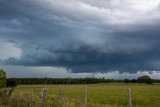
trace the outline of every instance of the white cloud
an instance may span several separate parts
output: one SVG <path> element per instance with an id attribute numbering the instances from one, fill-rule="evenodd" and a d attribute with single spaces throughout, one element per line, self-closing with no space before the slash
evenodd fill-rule
<path id="1" fill-rule="evenodd" d="M 97 0 L 92 1 L 90 0 L 70 0 L 72 1 L 64 0 L 57 0 L 59 1 L 51 0 L 47 0 L 45 1 L 41 0 L 37 0 L 38 5 L 39 5 L 45 9 L 50 10 L 50 11 L 55 13 L 60 17 L 67 17 L 67 18 L 72 20 L 77 21 L 88 23 L 94 23 L 98 24 L 98 23 L 110 25 L 128 25 L 141 24 L 143 25 L 156 23 L 160 18 L 159 8 L 160 6 L 159 5 L 160 1 L 158 0 L 101 0 L 103 1 Z"/>
<path id="2" fill-rule="evenodd" d="M 16 44 L 11 42 L 8 42 L 0 41 L 0 59 L 3 60 L 13 57 L 16 58 L 20 58 L 21 54 L 21 49 L 17 47 L 16 48 Z"/>
<path id="3" fill-rule="evenodd" d="M 77 73 L 73 73 L 67 70 L 66 68 L 62 67 L 42 67 L 44 66 L 36 67 L 32 67 L 18 66 L 4 65 L 0 67 L 5 70 L 7 74 L 7 77 L 21 77 L 19 78 L 28 77 L 42 77 L 59 78 L 69 78 L 67 77 L 76 78 L 93 77 L 100 78 L 105 77 L 107 79 L 123 79 L 127 78 L 131 79 L 135 79 L 141 76 L 146 75 L 150 76 L 153 79 L 159 79 L 160 75 L 160 72 L 158 71 L 139 71 L 136 73 L 131 73 L 133 74 L 127 73 L 119 73 L 119 71 L 113 71 L 106 73 Z"/>

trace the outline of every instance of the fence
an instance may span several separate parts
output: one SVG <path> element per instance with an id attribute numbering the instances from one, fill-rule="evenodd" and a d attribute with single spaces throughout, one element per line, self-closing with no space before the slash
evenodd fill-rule
<path id="1" fill-rule="evenodd" d="M 14 93 L 13 96 L 15 96 L 15 93 L 19 95 L 17 95 L 20 99 L 20 101 L 24 101 L 20 98 L 25 98 L 31 101 L 36 97 L 38 96 L 39 98 L 39 103 L 43 106 L 45 105 L 48 100 L 49 97 L 53 95 L 60 96 L 56 98 L 62 99 L 60 98 L 68 98 L 68 97 L 72 98 L 76 98 L 81 99 L 82 102 L 87 106 L 90 102 L 93 97 L 98 100 L 102 98 L 99 97 L 104 97 L 102 94 L 111 93 L 109 91 L 107 92 L 103 92 L 101 95 L 100 92 L 101 92 L 107 89 L 96 90 L 95 92 L 94 88 L 98 87 L 97 86 L 91 89 L 92 88 L 87 86 L 79 87 L 77 88 L 72 86 L 72 89 L 70 86 L 66 85 L 64 87 L 64 84 L 62 88 L 62 86 L 49 86 L 45 87 L 39 86 L 32 86 L 22 87 L 18 87 L 13 91 L 18 91 L 16 92 L 12 92 Z M 128 107 L 132 107 L 132 99 L 131 90 L 129 87 L 128 90 L 124 91 L 126 92 L 121 94 L 122 95 L 124 95 L 120 98 L 124 97 L 126 98 L 124 102 L 126 102 L 126 103 L 122 105 L 127 105 L 127 103 L 128 103 Z M 110 96 L 106 99 L 108 100 L 103 101 L 103 103 L 108 104 L 110 104 L 105 102 L 108 102 L 110 100 L 109 97 L 111 98 Z M 11 93 L 9 89 L 9 91 L 9 96 Z M 81 87 L 81 90 L 77 90 L 80 88 Z M 114 100 L 116 100 L 116 97 L 115 99 L 113 95 Z M 94 96 L 94 95 L 98 95 L 99 96 Z M 29 96 L 30 96 L 30 98 L 26 97 Z M 110 91 L 114 91 L 116 90 L 112 90 Z M 21 94 L 22 96 L 22 97 L 20 96 Z M 111 95 L 113 94 L 109 94 Z M 106 95 L 105 96 L 106 97 L 107 97 Z M 16 96 L 15 98 L 17 98 Z M 128 98 L 128 102 L 127 101 Z"/>
<path id="2" fill-rule="evenodd" d="M 32 105 L 36 107 L 41 107 L 38 105 L 43 105 L 44 103 L 46 107 L 54 105 L 56 107 L 57 103 L 59 107 L 70 107 L 70 105 L 64 106 L 60 106 L 62 105 L 71 104 L 72 107 L 86 107 L 83 105 L 86 105 L 90 107 L 102 107 L 106 106 L 110 107 L 130 107 L 135 106 L 139 107 L 143 106 L 148 107 L 159 107 L 160 103 L 160 84 L 149 85 L 141 84 L 122 84 L 116 83 L 118 84 L 80 84 L 76 85 L 70 84 L 71 85 L 66 84 L 54 85 L 18 85 L 14 90 L 10 91 L 1 90 L 0 95 L 0 105 L 5 104 L 9 105 L 14 104 L 12 105 L 18 104 L 23 106 L 27 104 L 28 105 Z M 129 89 L 128 88 L 129 86 L 131 89 Z M 131 90 L 132 89 L 132 92 L 131 94 Z M 98 104 L 99 106 L 96 105 Z"/>
<path id="3" fill-rule="evenodd" d="M 47 96 L 46 97 L 47 93 L 46 95 L 47 89 L 45 86 L 42 90 L 41 99 L 41 103 L 44 104 Z M 88 97 L 88 93 L 89 93 L 86 86 L 85 88 L 84 86 L 83 94 L 84 98 L 84 102 L 86 106 L 87 105 Z M 128 93 L 127 91 L 128 99 L 128 107 L 132 107 L 132 101 L 131 94 L 131 90 L 132 89 L 128 88 Z M 61 96 L 62 98 L 63 94 L 63 90 L 61 86 L 59 88 L 59 96 Z M 35 90 L 35 89 L 34 88 L 34 90 Z"/>

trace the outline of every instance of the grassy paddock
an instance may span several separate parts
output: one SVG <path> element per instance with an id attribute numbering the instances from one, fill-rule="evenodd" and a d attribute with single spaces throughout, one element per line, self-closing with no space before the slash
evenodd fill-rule
<path id="1" fill-rule="evenodd" d="M 87 106 L 90 107 L 127 107 L 127 89 L 131 87 L 132 93 L 132 99 L 133 107 L 159 107 L 160 103 L 160 84 L 147 85 L 145 84 L 125 84 L 116 83 L 112 84 L 95 84 L 77 85 L 20 85 L 15 88 L 7 103 L 3 103 L 4 107 L 6 105 L 16 106 L 14 107 L 21 106 L 31 106 L 29 107 L 35 106 L 39 107 L 40 106 L 60 107 L 82 107 L 86 106 L 84 102 L 84 87 L 87 87 L 88 92 L 87 95 L 88 102 Z M 41 101 L 41 96 L 42 90 L 44 86 L 46 86 L 47 90 L 46 100 L 44 104 L 40 103 Z"/>

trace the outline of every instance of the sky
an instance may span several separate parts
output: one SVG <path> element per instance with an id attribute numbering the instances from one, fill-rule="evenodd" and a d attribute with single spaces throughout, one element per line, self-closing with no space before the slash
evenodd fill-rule
<path id="1" fill-rule="evenodd" d="M 43 77 L 64 78 L 69 77 L 73 78 L 86 77 L 104 77 L 110 79 L 136 78 L 143 75 L 148 75 L 152 78 L 156 79 L 160 79 L 160 11 L 160 0 L 0 0 L 0 67 L 6 71 L 8 77 Z"/>

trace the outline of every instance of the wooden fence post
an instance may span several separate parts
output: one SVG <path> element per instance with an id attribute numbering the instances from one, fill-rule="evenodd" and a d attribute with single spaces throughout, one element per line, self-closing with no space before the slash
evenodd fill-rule
<path id="1" fill-rule="evenodd" d="M 46 99 L 46 96 L 47 90 L 45 86 L 42 91 L 41 102 L 41 103 L 45 104 L 44 103 Z"/>
<path id="2" fill-rule="evenodd" d="M 87 87 L 84 87 L 84 101 L 86 105 L 87 103 Z"/>
<path id="3" fill-rule="evenodd" d="M 14 88 L 9 88 L 8 96 L 9 95 L 10 97 L 12 93 Z"/>
<path id="4" fill-rule="evenodd" d="M 128 107 L 132 107 L 132 103 L 131 94 L 131 90 L 132 89 L 128 88 Z"/>

